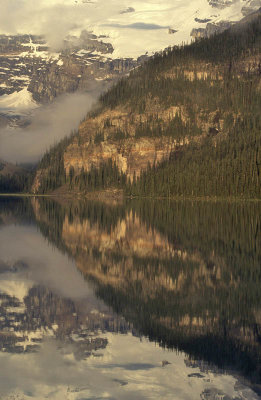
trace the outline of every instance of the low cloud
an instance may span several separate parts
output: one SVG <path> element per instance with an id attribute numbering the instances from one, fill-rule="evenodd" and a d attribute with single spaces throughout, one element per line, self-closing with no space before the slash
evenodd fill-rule
<path id="1" fill-rule="evenodd" d="M 8 291 L 10 281 L 17 284 L 17 287 L 23 288 L 41 285 L 50 289 L 57 295 L 74 300 L 87 299 L 91 302 L 95 302 L 95 297 L 93 291 L 84 279 L 76 267 L 75 262 L 70 259 L 48 243 L 42 236 L 36 227 L 28 226 L 11 226 L 3 227 L 0 231 L 0 261 L 2 265 L 14 265 L 18 262 L 26 267 L 19 269 L 15 274 L 7 270 L 0 275 L 0 291 Z"/>
<path id="2" fill-rule="evenodd" d="M 58 98 L 54 103 L 41 107 L 35 111 L 32 117 L 30 125 L 24 128 L 19 128 L 13 129 L 9 127 L 0 130 L 0 159 L 11 162 L 37 162 L 46 150 L 66 136 L 73 130 L 77 129 L 80 121 L 93 106 L 102 90 L 104 89 L 104 85 L 100 84 L 92 92 L 86 93 L 77 93 L 64 95 Z"/>
<path id="3" fill-rule="evenodd" d="M 136 22 L 138 23 L 129 24 L 123 25 L 125 24 L 105 24 L 102 26 L 118 28 L 123 28 L 139 30 L 156 30 L 169 28 L 169 26 L 164 26 L 156 24 L 146 23 L 140 22 Z"/>
<path id="4" fill-rule="evenodd" d="M 0 27 L 0 32 L 6 34 L 33 34 L 44 35 L 53 50 L 58 50 L 62 47 L 64 38 L 75 28 L 85 29 L 95 24 L 99 24 L 118 14 L 122 4 L 117 1 L 111 2 L 105 2 L 101 1 L 93 2 L 86 2 L 71 0 L 9 0 L 7 1 L 1 0 Z"/>

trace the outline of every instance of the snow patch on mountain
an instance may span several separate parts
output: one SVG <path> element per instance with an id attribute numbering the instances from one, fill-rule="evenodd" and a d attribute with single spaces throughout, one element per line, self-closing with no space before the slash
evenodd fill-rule
<path id="1" fill-rule="evenodd" d="M 25 88 L 17 92 L 15 92 L 9 95 L 4 95 L 0 97 L 0 110 L 3 111 L 8 112 L 6 111 L 12 112 L 14 111 L 19 112 L 23 112 L 30 111 L 36 108 L 37 108 L 37 103 L 33 100 L 32 93 L 28 91 L 27 87 L 25 87 Z"/>
<path id="2" fill-rule="evenodd" d="M 103 37 L 102 41 L 111 43 L 115 49 L 113 53 L 114 58 L 138 57 L 146 52 L 150 54 L 172 45 L 176 45 L 185 42 L 190 42 L 191 38 L 190 34 L 193 28 L 206 28 L 206 20 L 216 23 L 222 21 L 238 21 L 246 14 L 261 7 L 261 0 L 190 0 L 186 1 L 178 0 L 111 0 L 108 5 L 108 0 L 39 0 L 39 2 L 31 4 L 30 10 L 24 5 L 27 11 L 23 13 L 23 19 L 17 17 L 17 12 L 8 15 L 10 29 L 15 25 L 15 31 L 27 34 L 46 35 L 49 45 L 54 45 L 53 49 L 65 39 L 66 35 L 80 35 L 84 29 L 90 31 L 99 36 Z M 34 57 L 42 57 L 46 56 L 40 44 L 30 43 L 25 44 L 30 47 L 29 56 Z M 3 23 L 0 29 L 4 33 L 8 33 L 4 23 L 4 11 L 2 17 Z M 18 8 L 22 15 L 23 7 L 22 3 Z M 59 19 L 56 18 L 59 12 Z"/>
<path id="3" fill-rule="evenodd" d="M 18 280 L 11 279 L 11 277 L 4 279 L 0 279 L 0 293 L 4 293 L 11 297 L 19 299 L 20 302 L 23 302 L 24 299 L 32 285 L 30 281 L 25 281 L 17 279 Z"/>
<path id="4" fill-rule="evenodd" d="M 94 20 L 90 17 L 88 23 L 88 27 L 97 35 L 107 37 L 106 41 L 110 42 L 114 46 L 113 58 L 124 58 L 131 57 L 136 58 L 146 52 L 152 54 L 157 51 L 172 45 L 177 45 L 183 42 L 187 43 L 191 41 L 191 31 L 195 28 L 205 28 L 207 22 L 218 23 L 222 21 L 231 21 L 236 22 L 243 18 L 242 9 L 249 6 L 255 9 L 261 6 L 261 0 L 256 0 L 254 6 L 252 0 L 220 1 L 196 0 L 184 1 L 176 0 L 154 1 L 143 1 L 119 2 L 119 9 L 117 13 L 105 15 L 101 12 L 101 17 Z M 102 9 L 103 0 L 97 1 L 96 7 Z M 131 12 L 122 12 L 123 9 L 133 11 Z M 176 32 L 170 36 L 170 33 Z"/>

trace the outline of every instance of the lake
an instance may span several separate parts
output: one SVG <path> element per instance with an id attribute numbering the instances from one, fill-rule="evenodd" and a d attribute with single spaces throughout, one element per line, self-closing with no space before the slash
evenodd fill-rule
<path id="1" fill-rule="evenodd" d="M 118 203 L 105 203 L 44 198 L 16 198 L 0 197 L 0 399 L 66 399 L 73 400 L 124 399 L 231 400 L 261 399 L 261 202 L 253 202 L 129 200 Z"/>

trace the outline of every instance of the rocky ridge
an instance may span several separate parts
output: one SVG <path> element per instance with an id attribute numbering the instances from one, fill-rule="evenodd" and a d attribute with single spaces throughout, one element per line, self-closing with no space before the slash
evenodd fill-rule
<path id="1" fill-rule="evenodd" d="M 215 54 L 215 59 L 207 61 L 204 54 L 195 57 L 193 52 L 190 56 L 185 55 L 181 62 L 175 62 L 175 58 L 179 56 L 179 48 L 168 49 L 131 74 L 128 79 L 122 80 L 102 97 L 96 109 L 88 115 L 80 125 L 77 133 L 67 141 L 62 150 L 62 164 L 59 168 L 64 168 L 67 177 L 71 174 L 76 177 L 83 173 L 89 173 L 92 168 L 99 169 L 100 165 L 111 161 L 131 181 L 149 166 L 153 167 L 183 151 L 184 146 L 192 144 L 198 147 L 207 140 L 214 146 L 224 140 L 240 115 L 241 110 L 224 105 L 228 99 L 223 97 L 228 74 L 236 86 L 239 78 L 243 83 L 254 78 L 259 86 L 260 66 L 259 38 L 257 33 L 255 48 L 249 52 L 249 48 L 238 51 L 235 44 L 236 56 L 230 61 L 230 52 L 224 57 L 220 54 Z M 233 27 L 225 34 L 208 39 L 214 49 L 216 44 L 220 47 L 219 39 L 225 43 L 223 51 L 232 43 L 237 43 L 237 36 L 244 25 L 259 23 L 260 11 L 253 16 L 247 17 Z M 54 160 L 38 169 L 32 189 L 35 194 L 41 189 L 41 182 L 47 178 Z M 198 45 L 204 53 L 206 48 L 197 41 L 187 48 L 196 53 Z M 247 40 L 253 40 L 250 27 Z M 213 93 L 215 105 L 212 105 L 211 93 Z M 231 96 L 229 90 L 227 95 Z"/>
<path id="2" fill-rule="evenodd" d="M 120 57 L 116 58 L 113 56 L 114 50 L 109 34 L 96 34 L 92 31 L 82 30 L 79 36 L 68 35 L 64 41 L 63 47 L 58 51 L 54 52 L 49 49 L 48 44 L 43 36 L 29 35 L 0 35 L 0 96 L 22 90 L 25 86 L 32 93 L 34 100 L 41 103 L 51 101 L 60 94 L 77 90 L 87 90 L 91 81 L 100 80 L 110 81 L 117 77 L 127 73 L 141 63 L 145 57 L 140 54 L 141 59 L 124 58 Z M 207 37 L 228 28 L 234 22 L 229 19 L 222 18 L 217 15 L 200 15 L 205 10 L 201 10 L 194 19 L 194 27 L 191 33 L 191 37 Z M 242 16 L 246 16 L 257 10 L 261 5 L 261 0 L 242 0 L 240 4 Z M 231 0 L 208 0 L 208 4 L 215 10 L 228 10 L 238 2 Z M 131 14 L 135 16 L 136 10 L 131 6 L 119 10 L 119 15 Z M 169 26 L 166 30 L 172 34 L 179 32 L 179 27 Z M 173 39 L 169 39 L 169 45 L 174 44 Z M 144 55 L 148 49 L 144 47 Z"/>
<path id="3" fill-rule="evenodd" d="M 0 96 L 7 95 L 20 91 L 26 87 L 31 94 L 32 92 L 33 99 L 39 103 L 48 103 L 61 94 L 78 90 L 88 90 L 93 81 L 112 81 L 122 75 L 126 74 L 142 62 L 143 58 L 137 60 L 129 59 L 113 59 L 109 56 L 113 53 L 113 46 L 109 43 L 103 41 L 107 39 L 99 37 L 89 32 L 83 31 L 79 38 L 75 37 L 69 37 L 65 40 L 63 49 L 60 52 L 54 53 L 49 50 L 48 46 L 43 37 L 26 35 L 10 36 L 0 35 L 0 58 L 1 62 L 0 71 Z"/>
<path id="4" fill-rule="evenodd" d="M 232 20 L 222 20 L 217 22 L 213 21 L 212 23 L 212 18 L 204 18 L 206 19 L 195 18 L 195 21 L 199 23 L 208 23 L 205 27 L 196 28 L 196 27 L 192 29 L 191 33 L 191 37 L 195 39 L 198 38 L 208 38 L 216 34 L 221 33 L 233 26 L 236 22 Z M 242 16 L 245 17 L 251 16 L 251 14 L 255 14 L 261 6 L 261 0 L 248 0 L 250 1 L 245 1 L 245 5 L 241 8 Z M 233 0 L 209 0 L 209 4 L 214 8 L 220 9 L 224 9 L 231 6 L 237 2 Z"/>

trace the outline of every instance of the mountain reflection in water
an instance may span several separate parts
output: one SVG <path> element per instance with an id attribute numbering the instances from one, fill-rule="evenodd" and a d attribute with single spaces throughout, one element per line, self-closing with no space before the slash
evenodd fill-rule
<path id="1" fill-rule="evenodd" d="M 0 360 L 1 364 L 0 385 L 0 399 L 50 398 L 55 399 L 200 399 L 207 400 L 260 399 L 261 367 L 260 361 L 261 353 L 261 203 L 127 201 L 123 204 L 109 205 L 85 201 L 63 203 L 45 198 L 0 198 Z"/>

